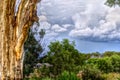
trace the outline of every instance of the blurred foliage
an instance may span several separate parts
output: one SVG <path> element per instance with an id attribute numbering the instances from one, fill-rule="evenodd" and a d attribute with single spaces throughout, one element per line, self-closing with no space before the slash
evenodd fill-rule
<path id="1" fill-rule="evenodd" d="M 103 76 L 105 80 L 119 80 L 120 76 L 120 74 L 118 73 L 107 73 L 109 74 L 104 73 L 103 75 L 102 73 L 102 78 Z"/>
<path id="2" fill-rule="evenodd" d="M 111 7 L 116 5 L 120 6 L 120 0 L 107 0 L 105 4 Z"/>
<path id="3" fill-rule="evenodd" d="M 111 55 L 110 59 L 112 66 L 112 71 L 115 72 L 116 72 L 120 73 L 120 55 L 116 55 L 116 54 L 112 56 Z"/>
<path id="4" fill-rule="evenodd" d="M 115 5 L 115 0 L 107 0 L 106 4 L 111 7 L 114 5 Z"/>
<path id="5" fill-rule="evenodd" d="M 80 80 L 76 75 L 76 74 L 72 72 L 65 71 L 60 74 L 62 75 L 58 75 L 60 76 L 56 79 L 59 80 Z"/>
<path id="6" fill-rule="evenodd" d="M 120 55 L 120 52 L 111 51 L 108 51 L 104 52 L 102 55 L 101 53 L 102 57 L 111 57 L 113 55 Z"/>
<path id="7" fill-rule="evenodd" d="M 27 76 L 29 76 L 30 73 L 33 73 L 34 69 L 34 67 L 38 62 L 39 60 L 38 59 L 40 54 L 43 50 L 42 46 L 40 44 L 35 38 L 34 35 L 38 32 L 34 32 L 30 29 L 28 34 L 28 38 L 26 42 L 25 43 L 24 48 L 25 50 L 24 63 L 23 67 L 24 71 L 23 69 L 24 77 Z M 41 32 L 42 36 L 43 39 L 44 34 L 42 34 L 44 32 L 42 31 L 43 32 L 39 31 Z"/>
<path id="8" fill-rule="evenodd" d="M 115 54 L 109 57 L 95 58 L 88 59 L 87 63 L 90 64 L 92 64 L 102 71 L 106 73 L 113 72 L 119 72 L 120 74 L 120 55 Z M 108 54 L 108 56 L 109 56 L 109 55 Z"/>
<path id="9" fill-rule="evenodd" d="M 106 57 L 104 58 L 92 58 L 87 61 L 89 62 L 87 63 L 92 64 L 102 71 L 106 73 L 113 71 L 112 70 L 112 64 L 110 58 Z"/>
<path id="10" fill-rule="evenodd" d="M 103 76 L 102 78 L 102 73 L 96 66 L 92 65 L 85 65 L 82 71 L 82 80 L 105 80 Z"/>

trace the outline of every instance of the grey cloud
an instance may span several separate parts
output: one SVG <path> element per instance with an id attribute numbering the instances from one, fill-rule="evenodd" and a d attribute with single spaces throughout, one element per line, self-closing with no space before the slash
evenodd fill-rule
<path id="1" fill-rule="evenodd" d="M 114 41 L 118 40 L 119 42 L 120 38 L 120 25 L 116 25 L 119 23 L 120 23 L 120 8 L 116 7 L 118 8 L 109 8 L 103 4 L 98 6 L 99 7 L 95 8 L 94 5 L 97 6 L 96 4 L 89 4 L 91 5 L 87 5 L 91 7 L 87 7 L 87 8 L 84 12 L 78 13 L 77 14 L 73 16 L 73 20 L 75 25 L 75 27 L 69 34 L 70 36 L 75 37 L 80 37 L 81 39 L 85 39 L 92 40 L 90 39 L 97 41 Z M 102 9 L 99 8 L 104 8 Z M 98 9 L 100 10 L 97 10 Z"/>
<path id="2" fill-rule="evenodd" d="M 48 34 L 46 35 L 51 36 L 56 36 L 61 35 L 58 33 L 67 33 L 71 37 L 76 37 L 81 39 L 99 41 L 114 41 L 119 40 L 120 42 L 120 8 L 118 7 L 114 8 L 110 8 L 104 4 L 106 0 L 69 0 L 43 0 L 41 4 L 37 5 L 39 6 L 38 10 L 38 14 L 39 16 L 42 15 L 41 17 L 43 20 L 44 21 L 40 22 L 41 27 L 46 29 Z"/>

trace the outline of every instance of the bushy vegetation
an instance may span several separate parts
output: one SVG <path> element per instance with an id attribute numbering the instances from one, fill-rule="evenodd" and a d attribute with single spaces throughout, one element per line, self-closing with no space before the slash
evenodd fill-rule
<path id="1" fill-rule="evenodd" d="M 98 52 L 87 54 L 81 53 L 76 49 L 75 48 L 75 43 L 72 41 L 67 40 L 69 39 L 64 39 L 63 41 L 59 41 L 51 42 L 49 46 L 48 45 L 49 49 L 47 55 L 42 58 L 38 59 L 39 58 L 32 55 L 34 54 L 28 53 L 26 55 L 28 54 L 32 56 L 31 57 L 27 56 L 27 61 L 24 61 L 25 67 L 25 76 L 27 73 L 27 77 L 24 79 L 31 80 L 106 80 L 110 79 L 111 76 L 117 76 L 112 78 L 115 79 L 119 79 L 118 75 L 120 75 L 120 53 L 118 52 L 106 52 L 102 54 L 98 53 Z M 30 66 L 30 68 L 25 66 Z M 30 63 L 29 61 L 30 59 Z"/>
<path id="2" fill-rule="evenodd" d="M 24 49 L 25 48 L 24 63 L 23 67 L 24 71 L 23 69 L 24 77 L 26 76 L 27 78 L 30 74 L 31 73 L 35 72 L 34 71 L 34 69 L 35 65 L 39 62 L 39 58 L 38 60 L 40 54 L 43 50 L 42 44 L 41 46 L 40 43 L 35 39 L 34 35 L 38 33 L 36 31 L 34 32 L 30 29 L 28 34 L 28 38 L 26 42 L 25 43 Z M 44 36 L 44 32 L 42 31 L 40 31 L 41 34 L 39 35 L 43 36 L 42 39 Z"/>
<path id="3" fill-rule="evenodd" d="M 93 64 L 94 65 L 103 72 L 107 73 L 112 72 L 120 72 L 120 55 L 115 54 L 110 57 L 105 57 L 97 58 L 93 58 L 89 59 L 87 63 L 89 64 Z"/>
<path id="4" fill-rule="evenodd" d="M 65 71 L 61 73 L 57 79 L 58 80 L 80 80 L 76 75 L 76 74 L 72 72 Z"/>
<path id="5" fill-rule="evenodd" d="M 97 66 L 91 65 L 87 65 L 83 68 L 82 73 L 82 80 L 104 80 L 104 77 L 102 77 L 102 72 L 97 68 L 95 67 Z"/>
<path id="6" fill-rule="evenodd" d="M 85 62 L 84 62 L 86 58 L 85 59 L 84 54 L 79 53 L 79 52 L 78 50 L 74 48 L 74 42 L 70 42 L 69 40 L 65 39 L 64 40 L 60 42 L 58 41 L 55 42 L 51 42 L 50 46 L 49 44 L 49 48 L 50 50 L 46 56 L 46 58 L 42 59 L 41 58 L 42 63 L 48 63 L 52 65 L 52 67 L 49 67 L 50 74 L 49 75 L 51 74 L 56 76 L 60 74 L 64 71 L 65 71 L 65 70 L 70 72 L 71 71 L 76 72 L 74 73 L 78 72 L 78 68 L 82 66 Z"/>

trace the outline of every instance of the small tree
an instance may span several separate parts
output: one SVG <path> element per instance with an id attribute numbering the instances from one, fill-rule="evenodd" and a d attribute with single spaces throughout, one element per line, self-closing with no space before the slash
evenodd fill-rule
<path id="1" fill-rule="evenodd" d="M 49 51 L 47 55 L 43 60 L 43 62 L 46 62 L 51 64 L 53 66 L 49 68 L 50 73 L 51 73 L 56 76 L 60 74 L 62 72 L 66 70 L 66 71 L 73 72 L 71 71 L 75 72 L 76 71 L 76 67 L 79 66 L 81 66 L 84 62 L 84 56 L 81 56 L 83 55 L 79 53 L 77 49 L 74 48 L 75 44 L 74 42 L 70 42 L 68 39 L 64 39 L 64 40 L 60 42 L 60 41 L 51 42 L 49 46 L 48 46 L 50 50 Z"/>
<path id="2" fill-rule="evenodd" d="M 44 33 L 44 34 L 40 34 L 41 37 L 42 35 L 41 40 L 43 38 L 45 34 L 45 33 L 42 29 L 42 32 L 41 31 L 39 32 L 36 31 L 34 32 L 30 29 L 28 36 L 28 38 L 26 42 L 25 43 L 25 47 L 24 45 L 25 51 L 24 63 L 23 67 L 24 65 L 23 69 L 24 67 L 23 73 L 24 71 L 24 76 L 28 76 L 29 74 L 33 72 L 35 66 L 38 62 L 39 60 L 39 56 L 40 54 L 43 50 L 43 48 L 41 44 L 35 39 L 34 35 L 38 33 Z"/>

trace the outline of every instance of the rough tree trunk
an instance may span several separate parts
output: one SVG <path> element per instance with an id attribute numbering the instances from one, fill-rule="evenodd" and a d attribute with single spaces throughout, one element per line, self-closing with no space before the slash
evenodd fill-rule
<path id="1" fill-rule="evenodd" d="M 27 37 L 27 34 L 28 30 L 33 23 L 33 22 L 38 21 L 38 18 L 36 14 L 36 4 L 39 2 L 36 0 L 21 0 L 21 4 L 20 2 L 19 7 L 17 13 L 14 12 L 16 0 L 0 0 L 0 80 L 21 80 L 23 75 L 23 62 L 24 48 L 23 50 L 24 43 Z"/>

